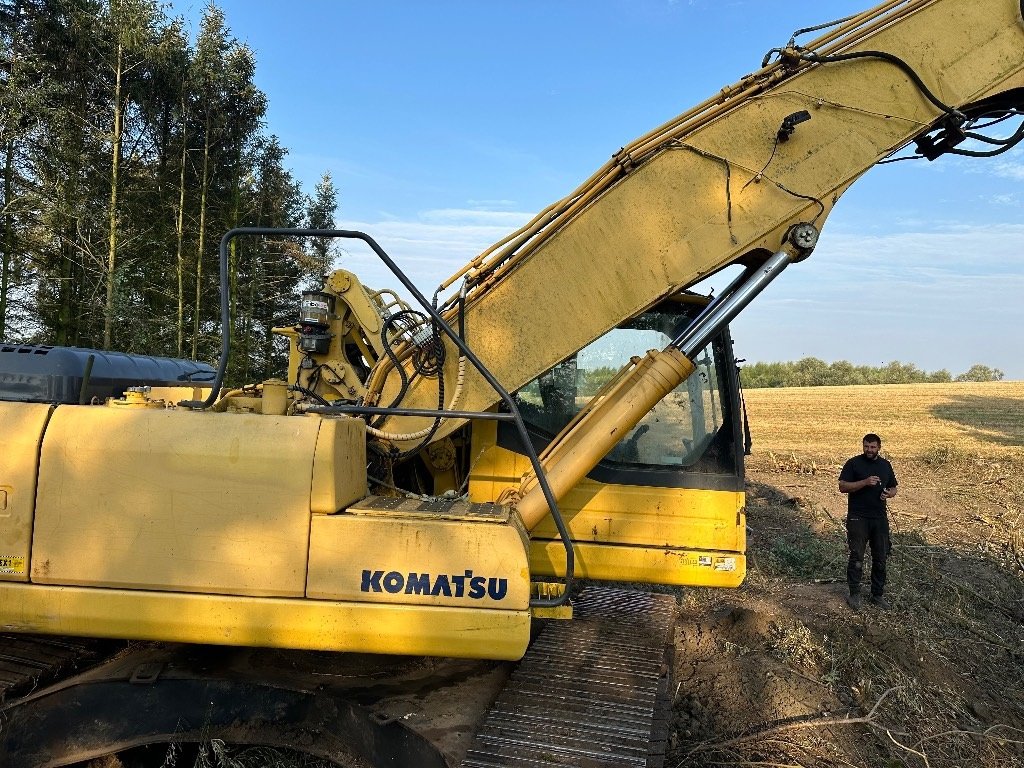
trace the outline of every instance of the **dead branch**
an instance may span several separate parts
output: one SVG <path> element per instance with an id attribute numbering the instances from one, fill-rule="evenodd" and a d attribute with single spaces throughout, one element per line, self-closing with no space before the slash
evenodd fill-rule
<path id="1" fill-rule="evenodd" d="M 792 722 L 788 722 L 765 728 L 722 741 L 713 741 L 703 742 L 694 746 L 684 757 L 684 761 L 694 754 L 713 749 L 722 749 L 746 743 L 754 739 L 759 739 L 785 732 L 800 729 L 864 724 L 873 725 L 879 708 L 886 698 L 901 686 L 896 686 L 885 691 L 867 714 L 860 717 L 851 717 L 847 715 L 840 717 L 818 717 Z M 682 766 L 682 761 L 677 767 Z"/>
<path id="2" fill-rule="evenodd" d="M 930 768 L 930 764 L 928 760 L 927 756 L 924 752 L 920 752 L 897 741 L 890 731 L 884 729 L 880 729 L 885 731 L 892 743 L 904 750 L 913 754 L 921 758 L 926 768 Z"/>
<path id="3" fill-rule="evenodd" d="M 1003 730 L 1011 731 L 1024 736 L 1024 730 L 1011 726 L 1005 724 L 997 723 L 981 731 L 975 731 L 963 729 L 954 729 L 924 737 L 918 741 L 916 746 L 920 747 L 926 742 L 949 736 L 957 736 L 961 735 L 997 741 L 1002 743 L 1017 744 L 1024 744 L 1024 739 L 1013 739 L 996 735 L 992 735 L 994 731 Z"/>

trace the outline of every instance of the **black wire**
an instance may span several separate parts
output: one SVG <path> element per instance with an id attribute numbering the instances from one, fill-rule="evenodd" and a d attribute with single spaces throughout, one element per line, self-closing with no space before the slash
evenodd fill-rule
<path id="1" fill-rule="evenodd" d="M 890 158 L 882 160 L 876 162 L 876 165 L 888 164 L 908 160 L 921 160 L 925 159 L 923 155 L 910 155 L 893 158 Z"/>
<path id="2" fill-rule="evenodd" d="M 1003 122 L 1016 116 L 1024 114 L 1021 110 L 1016 109 L 1012 109 L 1002 116 L 995 118 L 986 123 L 978 124 L 972 121 L 971 127 L 975 129 L 981 129 L 990 127 Z M 980 115 L 977 119 L 985 118 L 985 115 Z"/>
<path id="3" fill-rule="evenodd" d="M 297 391 L 318 402 L 322 405 L 329 407 L 331 404 L 324 398 L 313 391 L 297 384 L 289 385 L 289 390 Z"/>
<path id="4" fill-rule="evenodd" d="M 421 442 L 409 450 L 395 454 L 392 458 L 396 460 L 407 458 L 419 453 L 432 439 L 440 425 L 441 421 L 441 417 L 436 417 L 428 433 Z M 443 376 L 438 376 L 438 410 L 444 409 L 444 385 Z"/>
<path id="5" fill-rule="evenodd" d="M 775 142 L 771 153 L 767 161 L 759 172 L 744 184 L 741 191 L 755 181 L 761 178 L 773 159 L 780 142 L 780 136 L 776 134 Z"/>
<path id="6" fill-rule="evenodd" d="M 943 112 L 961 122 L 963 121 L 962 113 L 947 105 L 936 97 L 913 68 L 906 62 L 895 55 L 882 51 L 863 51 L 823 56 L 813 53 L 798 50 L 798 55 L 801 60 L 817 63 L 834 63 L 864 58 L 876 58 L 893 64 L 903 70 L 926 98 Z"/>
<path id="7" fill-rule="evenodd" d="M 1019 142 L 1024 135 L 1024 122 L 1015 132 L 1005 139 L 1001 139 L 992 137 L 985 136 L 974 131 L 966 131 L 965 135 L 970 138 L 987 143 L 997 145 L 1008 145 L 1012 146 Z"/>
<path id="8" fill-rule="evenodd" d="M 992 151 L 988 152 L 951 148 L 944 151 L 951 154 L 972 157 L 986 158 L 996 156 L 1004 153 L 1015 147 L 1020 139 L 1012 144 L 1004 146 Z"/>
<path id="9" fill-rule="evenodd" d="M 817 63 L 834 63 L 864 58 L 876 58 L 893 64 L 901 69 L 912 81 L 929 101 L 947 115 L 954 119 L 959 126 L 967 120 L 962 112 L 947 105 L 936 97 L 913 68 L 907 62 L 892 54 L 881 51 L 864 51 L 824 56 L 799 50 L 798 55 L 801 60 Z M 1007 151 L 1018 144 L 1024 137 L 1024 123 L 1015 133 L 1005 140 L 993 139 L 972 133 L 965 133 L 968 137 L 988 143 L 1002 145 L 997 149 L 989 152 L 952 148 L 945 149 L 944 152 L 957 155 L 973 157 L 994 157 Z"/>
<path id="10" fill-rule="evenodd" d="M 389 317 L 384 323 L 381 332 L 381 342 L 385 352 L 398 371 L 402 383 L 398 394 L 388 407 L 393 409 L 405 396 L 409 386 L 409 378 L 397 356 L 392 349 L 388 336 L 388 332 L 400 316 L 406 315 L 407 311 L 403 310 Z M 382 416 L 370 423 L 374 428 L 379 428 L 386 417 Z"/>

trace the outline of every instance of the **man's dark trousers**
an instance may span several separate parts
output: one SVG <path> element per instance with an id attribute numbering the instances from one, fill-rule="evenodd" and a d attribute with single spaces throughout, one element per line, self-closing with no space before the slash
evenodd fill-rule
<path id="1" fill-rule="evenodd" d="M 872 558 L 871 575 L 871 595 L 880 598 L 884 593 L 884 588 L 886 581 L 886 561 L 891 548 L 888 516 L 876 517 L 860 517 L 850 513 L 847 519 L 847 537 L 850 554 L 847 572 L 847 578 L 851 594 L 858 594 L 861 584 L 865 551 L 866 546 L 870 545 Z"/>

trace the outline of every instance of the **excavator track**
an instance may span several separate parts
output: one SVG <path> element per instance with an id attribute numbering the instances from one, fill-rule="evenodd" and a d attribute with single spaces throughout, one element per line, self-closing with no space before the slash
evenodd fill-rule
<path id="1" fill-rule="evenodd" d="M 56 680 L 96 663 L 124 646 L 123 642 L 108 641 L 69 637 L 0 634 L 0 705 L 13 698 L 25 695 Z"/>
<path id="2" fill-rule="evenodd" d="M 666 721 L 675 601 L 670 595 L 588 586 L 574 602 L 574 619 L 546 621 L 520 663 L 159 644 L 127 644 L 84 639 L 0 635 L 0 692 L 0 765 L 65 766 L 150 745 L 197 743 L 215 738 L 231 743 L 292 748 L 343 766 L 416 765 L 425 768 L 545 768 L 570 765 L 579 768 L 661 768 L 668 733 Z"/>
<path id="3" fill-rule="evenodd" d="M 574 602 L 574 620 L 550 622 L 535 639 L 487 715 L 460 768 L 551 768 L 570 765 L 579 768 L 661 768 L 668 734 L 667 707 L 676 601 L 669 595 L 590 586 Z"/>

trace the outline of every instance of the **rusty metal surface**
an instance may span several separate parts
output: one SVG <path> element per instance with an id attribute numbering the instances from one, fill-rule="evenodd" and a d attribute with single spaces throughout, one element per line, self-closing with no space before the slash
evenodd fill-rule
<path id="1" fill-rule="evenodd" d="M 550 623 L 541 631 L 489 712 L 461 766 L 471 768 L 575 766 L 579 768 L 655 768 L 662 764 L 667 733 L 663 712 L 671 665 L 670 660 L 676 600 L 670 595 L 589 586 L 574 603 L 575 619 Z"/>

